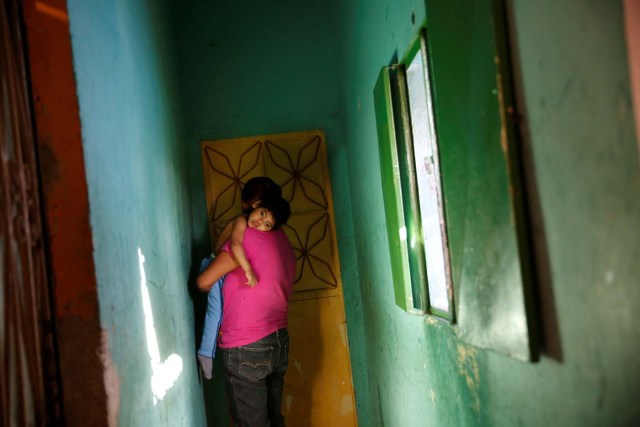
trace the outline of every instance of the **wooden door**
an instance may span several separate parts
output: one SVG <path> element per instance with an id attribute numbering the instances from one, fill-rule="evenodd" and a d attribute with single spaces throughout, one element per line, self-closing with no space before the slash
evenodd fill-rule
<path id="1" fill-rule="evenodd" d="M 282 187 L 283 197 L 291 203 L 292 216 L 284 228 L 296 252 L 297 262 L 297 273 L 289 309 L 290 354 L 282 408 L 288 424 L 296 426 L 355 426 L 357 423 L 347 336 L 331 193 L 327 167 L 324 132 L 316 130 L 311 131 L 202 142 L 201 150 L 211 238 L 213 242 L 227 221 L 241 212 L 240 192 L 245 182 L 253 176 L 269 176 Z"/>

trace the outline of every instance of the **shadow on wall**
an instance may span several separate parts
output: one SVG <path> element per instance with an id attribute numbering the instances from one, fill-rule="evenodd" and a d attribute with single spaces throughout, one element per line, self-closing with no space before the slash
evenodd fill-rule
<path id="1" fill-rule="evenodd" d="M 194 360 L 201 341 L 204 326 L 204 322 L 207 306 L 207 293 L 200 292 L 196 285 L 196 278 L 199 272 L 201 260 L 211 252 L 208 234 L 204 233 L 200 239 L 191 241 L 191 268 L 188 283 L 188 292 L 194 307 L 194 333 L 195 339 L 192 350 Z M 222 366 L 219 358 L 214 358 L 213 377 L 210 381 L 203 377 L 198 363 L 193 364 L 198 370 L 198 377 L 203 391 L 207 425 L 209 427 L 225 425 L 229 425 L 230 420 L 226 410 L 226 404 L 222 371 Z"/>
<path id="2" fill-rule="evenodd" d="M 191 250 L 191 266 L 187 286 L 189 296 L 194 305 L 194 334 L 197 342 L 194 343 L 194 356 L 202 334 L 207 303 L 207 293 L 200 292 L 196 285 L 196 279 L 198 275 L 201 261 L 207 255 L 207 252 L 203 250 L 201 242 L 203 238 L 198 241 L 192 241 Z"/>
<path id="3" fill-rule="evenodd" d="M 523 84 L 521 79 L 522 73 L 520 66 L 522 62 L 516 47 L 513 24 L 515 20 L 511 6 L 511 2 L 507 2 L 507 20 L 509 24 L 508 49 L 511 59 L 516 112 L 513 116 L 520 150 L 519 155 L 519 168 L 523 173 L 524 183 L 523 188 L 526 219 L 532 238 L 530 252 L 533 256 L 533 262 L 531 268 L 533 278 L 535 314 L 539 336 L 541 354 L 560 362 L 563 362 L 563 354 L 552 280 L 551 268 L 545 227 L 540 200 L 540 194 L 535 175 L 535 165 L 531 143 L 532 139 L 529 128 L 523 118 L 528 116 L 525 104 Z"/>

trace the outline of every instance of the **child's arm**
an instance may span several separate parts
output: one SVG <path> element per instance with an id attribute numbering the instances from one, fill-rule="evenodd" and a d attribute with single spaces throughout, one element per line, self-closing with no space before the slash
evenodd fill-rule
<path id="1" fill-rule="evenodd" d="M 253 271 L 249 262 L 246 257 L 244 249 L 242 245 L 244 233 L 247 227 L 247 222 L 245 216 L 239 216 L 234 219 L 231 233 L 230 244 L 231 250 L 238 263 L 244 271 L 247 278 L 247 284 L 253 287 L 258 282 L 257 277 Z"/>

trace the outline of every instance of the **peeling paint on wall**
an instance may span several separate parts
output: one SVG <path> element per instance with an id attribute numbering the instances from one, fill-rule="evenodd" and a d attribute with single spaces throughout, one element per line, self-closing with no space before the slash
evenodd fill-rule
<path id="1" fill-rule="evenodd" d="M 477 356 L 477 350 L 473 347 L 467 346 L 459 343 L 457 347 L 458 356 L 457 361 L 458 371 L 464 378 L 473 401 L 473 408 L 476 412 L 480 412 L 480 402 L 479 395 L 480 379 L 479 370 L 476 358 Z"/>
<path id="2" fill-rule="evenodd" d="M 431 326 L 437 325 L 440 322 L 433 317 L 431 316 L 426 316 L 425 319 L 425 323 Z"/>
<path id="3" fill-rule="evenodd" d="M 104 329 L 102 329 L 101 336 L 100 358 L 103 365 L 103 376 L 107 401 L 107 407 L 108 425 L 111 427 L 116 427 L 117 423 L 120 401 L 120 380 L 109 351 L 108 338 L 108 332 Z"/>

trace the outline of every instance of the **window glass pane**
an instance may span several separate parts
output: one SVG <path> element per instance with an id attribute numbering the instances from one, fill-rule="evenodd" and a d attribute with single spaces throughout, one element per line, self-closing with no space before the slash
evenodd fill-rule
<path id="1" fill-rule="evenodd" d="M 449 300 L 449 275 L 447 249 L 441 193 L 441 187 L 438 157 L 430 94 L 422 51 L 420 49 L 406 70 L 413 143 L 416 176 L 422 228 L 422 235 L 424 242 L 430 306 L 450 313 Z"/>

